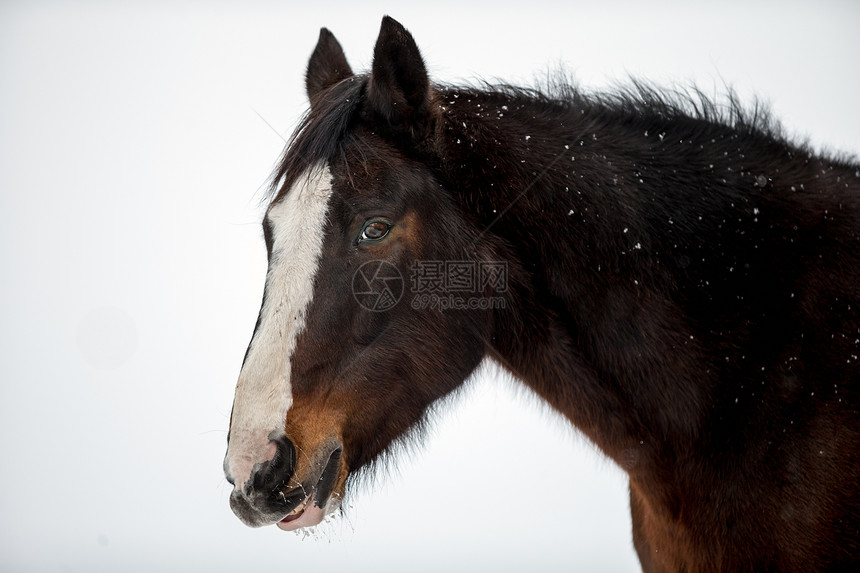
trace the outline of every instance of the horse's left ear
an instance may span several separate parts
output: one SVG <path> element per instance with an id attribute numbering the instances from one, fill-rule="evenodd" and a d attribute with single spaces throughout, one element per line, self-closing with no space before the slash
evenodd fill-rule
<path id="1" fill-rule="evenodd" d="M 372 111 L 396 130 L 405 130 L 414 137 L 419 135 L 429 125 L 432 113 L 432 96 L 429 78 L 419 50 L 411 34 L 397 21 L 385 15 L 382 22 L 379 36 L 374 49 L 373 62 L 367 89 L 367 103 Z"/>
<path id="2" fill-rule="evenodd" d="M 322 27 L 317 45 L 309 61 L 306 76 L 306 86 L 308 97 L 312 104 L 317 95 L 332 85 L 347 78 L 351 77 L 353 73 L 347 61 L 341 45 L 330 31 Z"/>

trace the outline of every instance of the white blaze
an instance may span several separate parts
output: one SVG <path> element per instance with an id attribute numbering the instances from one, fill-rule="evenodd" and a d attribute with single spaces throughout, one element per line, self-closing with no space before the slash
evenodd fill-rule
<path id="1" fill-rule="evenodd" d="M 254 465 L 272 458 L 275 450 L 268 437 L 274 431 L 283 431 L 287 412 L 292 403 L 290 364 L 298 336 L 305 326 L 305 315 L 312 299 L 314 281 L 323 247 L 323 232 L 329 200 L 332 192 L 330 169 L 325 165 L 300 176 L 284 198 L 269 208 L 268 215 L 272 232 L 272 244 L 265 289 L 266 294 L 260 315 L 260 322 L 252 340 L 236 387 L 226 464 L 237 489 L 241 490 Z"/>

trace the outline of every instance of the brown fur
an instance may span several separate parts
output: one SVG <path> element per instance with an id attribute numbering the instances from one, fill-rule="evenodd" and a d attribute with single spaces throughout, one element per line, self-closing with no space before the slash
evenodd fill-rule
<path id="1" fill-rule="evenodd" d="M 367 467 L 403 436 L 420 428 L 429 405 L 456 389 L 485 356 L 491 356 L 562 413 L 629 474 L 634 543 L 645 571 L 860 571 L 860 165 L 852 160 L 823 156 L 787 140 L 765 112 L 745 113 L 732 97 L 726 111 L 697 94 L 673 98 L 640 84 L 627 93 L 588 96 L 567 85 L 550 94 L 508 87 L 456 88 L 431 85 L 414 39 L 396 21 L 384 19 L 370 75 L 353 76 L 334 37 L 325 30 L 309 65 L 307 81 L 312 108 L 290 145 L 274 180 L 277 193 L 312 164 L 329 163 L 335 184 L 315 294 L 292 364 L 294 402 L 285 430 L 298 449 L 310 451 L 334 440 L 344 449 L 341 479 Z M 504 309 L 443 311 L 411 308 L 407 300 L 383 312 L 366 311 L 350 295 L 350 281 L 361 263 L 383 259 L 407 278 L 415 261 L 506 261 L 509 271 Z M 357 240 L 364 221 L 380 216 L 394 224 L 389 237 L 374 244 Z"/>

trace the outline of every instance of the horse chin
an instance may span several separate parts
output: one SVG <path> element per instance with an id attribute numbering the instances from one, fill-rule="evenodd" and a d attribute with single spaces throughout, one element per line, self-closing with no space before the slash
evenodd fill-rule
<path id="1" fill-rule="evenodd" d="M 317 484 L 295 508 L 277 523 L 278 528 L 287 531 L 293 531 L 301 528 L 314 526 L 320 523 L 328 515 L 336 511 L 340 506 L 344 494 L 346 478 L 348 473 L 341 457 L 341 449 L 337 449 L 330 456 L 327 464 L 318 480 Z"/>
<path id="2" fill-rule="evenodd" d="M 323 506 L 317 505 L 318 502 L 313 500 L 314 494 L 312 491 L 298 507 L 276 524 L 279 529 L 286 531 L 294 531 L 301 528 L 314 526 L 322 522 L 325 517 L 337 510 L 340 506 L 340 501 L 343 495 L 339 493 L 333 493 L 326 501 Z"/>

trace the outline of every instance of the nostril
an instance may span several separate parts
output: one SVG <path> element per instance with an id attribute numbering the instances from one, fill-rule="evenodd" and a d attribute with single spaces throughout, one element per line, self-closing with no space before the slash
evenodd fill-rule
<path id="1" fill-rule="evenodd" d="M 296 460 L 296 451 L 293 444 L 286 435 L 282 434 L 270 438 L 276 449 L 275 454 L 272 459 L 255 465 L 249 481 L 253 489 L 259 492 L 267 492 L 281 489 L 288 481 L 294 472 Z"/>

